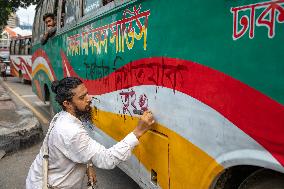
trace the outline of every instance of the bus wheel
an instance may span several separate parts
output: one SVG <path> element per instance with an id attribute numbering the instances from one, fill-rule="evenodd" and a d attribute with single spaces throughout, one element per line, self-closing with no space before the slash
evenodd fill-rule
<path id="1" fill-rule="evenodd" d="M 25 79 L 24 78 L 22 74 L 20 74 L 19 77 L 21 83 L 26 84 L 30 84 L 30 81 Z"/>
<path id="2" fill-rule="evenodd" d="M 283 189 L 284 187 L 284 175 L 280 173 L 266 169 L 261 169 L 253 173 L 244 180 L 241 184 L 238 189 Z"/>
<path id="3" fill-rule="evenodd" d="M 24 84 L 30 84 L 30 81 L 22 78 L 22 81 L 20 81 Z"/>

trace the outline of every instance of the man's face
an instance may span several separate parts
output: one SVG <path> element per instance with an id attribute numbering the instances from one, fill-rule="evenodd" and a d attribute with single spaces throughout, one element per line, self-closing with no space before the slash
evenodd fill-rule
<path id="1" fill-rule="evenodd" d="M 71 102 L 73 106 L 73 108 L 77 118 L 90 119 L 91 113 L 91 98 L 88 94 L 87 88 L 86 88 L 84 84 L 80 84 L 74 89 L 72 91 L 74 95 Z"/>
<path id="2" fill-rule="evenodd" d="M 48 17 L 45 19 L 45 23 L 47 27 L 47 28 L 51 28 L 55 26 L 55 22 L 54 19 L 50 18 L 52 17 Z"/>

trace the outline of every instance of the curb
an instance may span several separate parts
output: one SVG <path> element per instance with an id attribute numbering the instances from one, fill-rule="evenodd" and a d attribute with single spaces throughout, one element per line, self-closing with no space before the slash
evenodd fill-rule
<path id="1" fill-rule="evenodd" d="M 28 147 L 40 141 L 43 137 L 43 132 L 40 123 L 33 113 L 27 108 L 21 104 L 18 104 L 17 102 L 11 94 L 11 91 L 3 84 L 0 79 L 0 85 L 4 90 L 0 96 L 0 103 L 4 101 L 11 101 L 15 106 L 15 111 L 7 109 L 7 111 L 11 111 L 13 113 L 17 115 L 17 120 L 11 120 L 13 124 L 6 123 L 6 125 L 0 125 L 0 159 L 8 153 L 16 151 L 23 148 Z"/>

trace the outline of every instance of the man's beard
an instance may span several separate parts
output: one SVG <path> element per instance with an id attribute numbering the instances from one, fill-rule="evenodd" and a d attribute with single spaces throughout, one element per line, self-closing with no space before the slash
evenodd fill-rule
<path id="1" fill-rule="evenodd" d="M 91 112 L 92 109 L 90 105 L 87 106 L 86 105 L 85 110 L 79 110 L 77 106 L 74 104 L 73 104 L 75 116 L 82 121 L 91 121 L 91 116 L 92 118 L 91 114 L 92 110 Z"/>

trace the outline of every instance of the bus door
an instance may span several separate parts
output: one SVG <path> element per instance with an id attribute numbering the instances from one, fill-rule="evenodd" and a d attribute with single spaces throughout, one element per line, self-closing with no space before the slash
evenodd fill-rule
<path id="1" fill-rule="evenodd" d="M 31 38 L 26 38 L 25 41 L 25 53 L 23 54 L 27 55 L 31 55 Z"/>
<path id="2" fill-rule="evenodd" d="M 162 133 L 155 131 L 148 131 L 140 140 L 139 150 L 140 162 L 140 169 L 141 179 L 146 178 L 151 178 L 147 180 L 140 180 L 145 184 L 152 187 L 158 186 L 164 189 L 169 189 L 169 141 L 167 136 Z M 143 170 L 147 170 L 146 174 Z"/>

